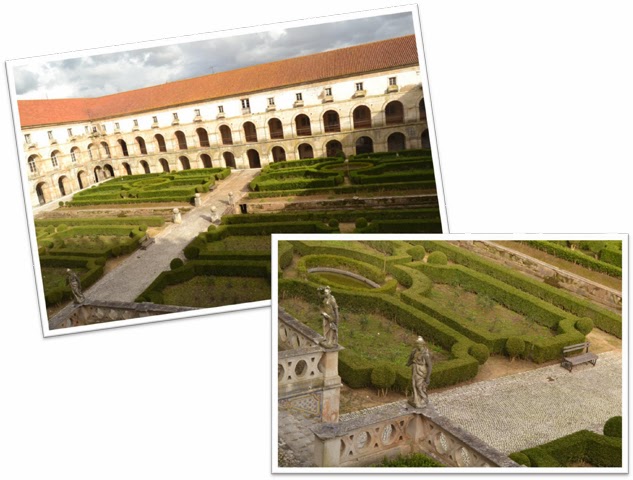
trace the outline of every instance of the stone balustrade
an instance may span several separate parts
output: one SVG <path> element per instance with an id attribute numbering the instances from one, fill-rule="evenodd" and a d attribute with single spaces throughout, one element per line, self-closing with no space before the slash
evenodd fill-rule
<path id="1" fill-rule="evenodd" d="M 315 438 L 315 465 L 321 467 L 361 467 L 378 463 L 387 458 L 414 453 L 422 453 L 449 467 L 519 467 L 516 463 L 503 454 L 462 429 L 454 425 L 446 418 L 438 414 L 432 407 L 425 409 L 415 409 L 403 401 L 344 415 L 338 423 L 320 424 L 312 428 Z"/>
<path id="2" fill-rule="evenodd" d="M 321 341 L 325 340 L 324 337 L 308 327 L 287 313 L 283 308 L 279 307 L 278 318 L 278 344 L 280 350 L 292 350 L 312 346 L 318 346 Z"/>

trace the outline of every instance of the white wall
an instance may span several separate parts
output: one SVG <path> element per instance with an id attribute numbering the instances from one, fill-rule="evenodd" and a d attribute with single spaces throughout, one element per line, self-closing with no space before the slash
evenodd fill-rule
<path id="1" fill-rule="evenodd" d="M 270 317 L 267 309 L 43 340 L 41 335 L 11 117 L 5 79 L 2 75 L 0 144 L 4 181 L 1 191 L 4 218 L 2 295 L 3 307 L 0 345 L 0 479 L 153 479 L 266 478 L 270 469 Z M 631 204 L 633 100 L 631 4 L 626 1 L 496 1 L 446 0 L 423 3 L 422 22 L 450 225 L 453 232 L 632 232 Z M 60 9 L 56 3 L 34 0 L 19 19 L 7 13 L 1 32 L 2 60 L 273 22 L 314 16 L 313 4 L 288 3 L 272 10 L 268 3 L 244 2 L 217 8 L 210 3 L 195 5 L 195 12 L 184 6 L 148 9 L 143 3 L 114 0 L 90 16 L 83 5 Z M 340 13 L 382 7 L 386 2 L 375 0 L 341 2 L 322 0 L 318 13 Z M 120 28 L 123 19 L 133 19 L 133 28 Z M 248 422 L 237 419 L 232 410 L 249 416 Z"/>

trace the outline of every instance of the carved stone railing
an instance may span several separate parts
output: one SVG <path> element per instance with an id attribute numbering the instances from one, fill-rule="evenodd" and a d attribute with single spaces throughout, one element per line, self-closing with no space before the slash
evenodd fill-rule
<path id="1" fill-rule="evenodd" d="M 414 453 L 422 453 L 449 467 L 519 467 L 516 463 L 503 454 L 449 421 L 431 408 L 421 410 L 415 409 L 403 401 L 343 416 L 338 424 L 321 424 L 312 428 L 315 438 L 315 465 L 319 467 L 352 467 L 366 466 L 378 463 L 387 458 Z"/>
<path id="2" fill-rule="evenodd" d="M 185 311 L 195 310 L 195 308 L 174 306 L 149 303 L 142 303 L 86 300 L 84 303 L 80 304 L 71 303 L 58 312 L 57 314 L 49 319 L 49 330 L 55 329 L 89 325 L 99 323 L 110 322 Z"/>
<path id="3" fill-rule="evenodd" d="M 314 410 L 323 421 L 332 422 L 337 422 L 339 417 L 339 411 L 341 379 L 338 373 L 338 353 L 343 347 L 324 348 L 319 343 L 326 339 L 294 318 L 279 307 L 278 318 L 279 344 L 278 361 L 278 400 L 288 408 L 292 408 L 292 404 L 298 404 L 305 403 L 305 397 L 316 398 L 319 405 Z"/>
<path id="4" fill-rule="evenodd" d="M 622 311 L 622 293 L 618 291 L 569 272 L 523 253 L 490 241 L 457 241 L 457 245 L 488 257 L 543 280 L 549 277 L 555 277 L 560 287 L 576 294 L 600 303 L 617 311 Z"/>

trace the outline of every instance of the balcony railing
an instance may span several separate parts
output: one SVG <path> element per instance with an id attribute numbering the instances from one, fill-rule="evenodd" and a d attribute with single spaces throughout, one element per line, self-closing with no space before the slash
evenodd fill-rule
<path id="1" fill-rule="evenodd" d="M 326 133 L 341 132 L 340 123 L 332 123 L 330 124 L 325 124 L 324 127 L 324 132 Z"/>
<path id="2" fill-rule="evenodd" d="M 311 128 L 311 127 L 307 126 L 309 127 L 301 127 L 297 128 L 297 135 L 302 136 L 308 136 L 312 135 Z"/>
<path id="3" fill-rule="evenodd" d="M 353 126 L 354 124 L 354 129 L 370 128 L 371 126 L 371 119 L 354 119 Z"/>

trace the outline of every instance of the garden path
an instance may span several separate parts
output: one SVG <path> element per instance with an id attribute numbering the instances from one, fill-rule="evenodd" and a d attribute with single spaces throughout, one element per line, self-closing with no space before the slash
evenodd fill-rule
<path id="1" fill-rule="evenodd" d="M 244 170 L 234 170 L 230 176 L 216 184 L 216 188 L 204 198 L 201 206 L 193 208 L 182 216 L 182 223 L 169 225 L 154 237 L 155 243 L 145 250 L 138 250 L 114 269 L 106 274 L 97 282 L 85 291 L 85 296 L 90 300 L 133 302 L 162 271 L 169 270 L 170 261 L 175 257 L 184 258 L 181 251 L 199 233 L 206 230 L 211 223 L 211 207 L 215 205 L 218 216 L 222 216 L 228 208 L 228 193 L 233 192 L 236 205 L 248 192 L 248 185 L 261 169 L 246 169 Z"/>
<path id="2" fill-rule="evenodd" d="M 430 401 L 437 412 L 493 447 L 506 454 L 539 445 L 582 429 L 592 430 L 600 434 L 606 420 L 613 416 L 622 415 L 622 359 L 620 350 L 600 354 L 595 367 L 590 364 L 575 366 L 572 374 L 558 364 L 451 389 L 429 395 Z M 280 407 L 279 412 L 279 444 L 284 447 L 280 457 L 286 467 L 303 467 L 312 465 L 313 435 L 309 428 L 315 421 Z M 341 420 L 347 420 L 382 409 L 386 405 L 381 405 L 341 415 Z"/>

